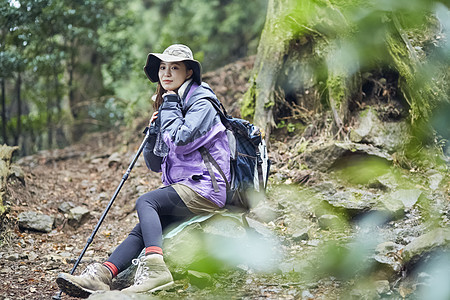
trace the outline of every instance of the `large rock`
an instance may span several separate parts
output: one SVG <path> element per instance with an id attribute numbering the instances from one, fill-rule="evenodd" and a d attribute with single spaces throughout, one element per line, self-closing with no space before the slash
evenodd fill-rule
<path id="1" fill-rule="evenodd" d="M 344 221 L 337 216 L 335 215 L 329 214 L 327 214 L 320 216 L 318 219 L 319 228 L 327 230 L 328 229 L 336 229 L 334 230 L 342 229 L 343 227 Z"/>
<path id="2" fill-rule="evenodd" d="M 396 174 L 395 172 L 389 171 L 375 178 L 369 183 L 370 187 L 373 187 L 383 191 L 394 190 L 398 188 L 402 184 L 401 180 L 400 175 Z"/>
<path id="3" fill-rule="evenodd" d="M 58 211 L 59 211 L 65 214 L 68 214 L 70 210 L 76 206 L 73 202 L 67 201 L 66 201 L 62 203 L 58 206 Z"/>
<path id="4" fill-rule="evenodd" d="M 198 287 L 203 288 L 213 285 L 214 281 L 211 275 L 204 273 L 191 270 L 188 270 L 187 275 L 188 278 L 190 283 Z"/>
<path id="5" fill-rule="evenodd" d="M 338 146 L 333 141 L 329 143 L 321 144 L 314 144 L 305 151 L 303 155 L 305 163 L 309 168 L 314 169 L 321 171 L 325 171 L 329 169 L 338 158 L 344 155 L 347 151 L 347 149 Z"/>
<path id="6" fill-rule="evenodd" d="M 374 271 L 375 277 L 381 280 L 387 279 L 391 279 L 391 277 L 400 273 L 402 268 L 402 265 L 400 253 L 402 246 L 391 241 L 387 241 L 377 245 L 373 258 L 376 262 Z"/>
<path id="7" fill-rule="evenodd" d="M 357 118 L 355 128 L 350 133 L 350 138 L 353 142 L 360 143 L 371 144 L 377 147 L 382 148 L 392 153 L 405 143 L 406 133 L 408 129 L 405 122 L 389 122 L 380 120 L 377 113 L 374 109 L 369 107 L 368 109 L 361 111 Z"/>
<path id="8" fill-rule="evenodd" d="M 411 209 L 418 201 L 422 194 L 422 191 L 417 189 L 400 189 L 390 193 L 384 194 L 379 198 L 379 202 L 377 205 L 376 210 L 380 210 L 386 212 L 393 218 L 399 218 L 404 216 L 405 210 Z"/>
<path id="9" fill-rule="evenodd" d="M 314 144 L 306 150 L 303 156 L 304 162 L 309 168 L 325 172 L 342 159 L 346 160 L 351 159 L 352 155 L 364 156 L 378 158 L 389 162 L 393 160 L 389 153 L 371 145 L 361 144 L 350 142 L 327 142 L 329 143 L 318 144 Z"/>
<path id="10" fill-rule="evenodd" d="M 405 263 L 414 263 L 427 254 L 433 251 L 440 249 L 450 249 L 450 228 L 437 228 L 429 232 L 420 236 L 415 239 L 405 247 L 402 253 L 402 257 Z"/>
<path id="11" fill-rule="evenodd" d="M 399 189 L 391 194 L 392 198 L 400 200 L 403 204 L 406 210 L 407 209 L 411 209 L 417 202 L 422 194 L 422 191 L 418 189 Z"/>
<path id="12" fill-rule="evenodd" d="M 324 196 L 324 201 L 326 202 L 338 211 L 340 211 L 344 213 L 350 217 L 356 216 L 368 211 L 377 203 L 376 194 L 370 193 L 372 192 L 356 189 L 350 189 L 343 191 L 338 191 L 332 195 L 328 196 Z"/>
<path id="13" fill-rule="evenodd" d="M 279 215 L 279 214 L 274 208 L 267 204 L 267 202 L 260 202 L 257 206 L 251 209 L 251 212 L 254 217 L 258 220 L 262 222 L 268 223 L 271 221 L 275 220 Z"/>
<path id="14" fill-rule="evenodd" d="M 18 219 L 19 228 L 42 232 L 51 232 L 53 227 L 54 221 L 54 217 L 32 211 L 26 211 L 28 212 L 23 212 L 19 214 Z"/>
<path id="15" fill-rule="evenodd" d="M 254 230 L 246 226 L 250 223 L 244 222 L 241 215 L 231 214 L 216 214 L 203 221 L 188 225 L 181 231 L 174 235 L 167 235 L 165 241 L 165 256 L 172 266 L 184 268 L 201 272 L 211 273 L 220 271 L 226 269 L 244 265 L 249 268 L 260 270 L 274 269 L 277 255 L 273 251 L 276 243 L 275 239 L 271 239 L 258 233 L 260 228 Z"/>

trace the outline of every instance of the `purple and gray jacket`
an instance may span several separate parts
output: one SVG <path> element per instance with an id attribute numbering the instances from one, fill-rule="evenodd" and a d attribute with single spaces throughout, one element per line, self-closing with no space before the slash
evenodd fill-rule
<path id="1" fill-rule="evenodd" d="M 220 192 L 215 192 L 212 183 L 211 178 L 198 148 L 205 147 L 217 162 L 230 182 L 230 152 L 225 128 L 216 110 L 207 98 L 219 101 L 209 86 L 205 83 L 199 86 L 195 82 L 185 92 L 182 99 L 177 95 L 168 95 L 164 97 L 164 101 L 159 110 L 156 128 L 160 127 L 160 129 L 150 128 L 151 132 L 147 145 L 144 149 L 144 158 L 148 167 L 153 171 L 162 172 L 162 179 L 164 186 L 176 183 L 183 184 L 191 188 L 199 194 L 220 207 L 225 206 L 226 196 L 226 183 L 218 171 L 214 170 Z M 154 145 L 158 134 L 161 134 L 164 142 L 168 148 L 168 153 L 162 158 L 154 153 Z"/>

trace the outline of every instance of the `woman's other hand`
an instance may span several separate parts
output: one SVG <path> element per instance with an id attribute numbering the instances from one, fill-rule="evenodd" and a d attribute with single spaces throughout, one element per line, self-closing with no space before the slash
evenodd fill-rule
<path id="1" fill-rule="evenodd" d="M 152 116 L 149 122 L 149 126 L 151 126 L 151 122 L 152 123 L 157 119 L 158 111 L 155 111 Z"/>

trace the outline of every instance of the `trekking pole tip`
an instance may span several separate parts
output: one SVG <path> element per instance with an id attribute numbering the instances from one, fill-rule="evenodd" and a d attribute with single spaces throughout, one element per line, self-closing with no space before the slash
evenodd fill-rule
<path id="1" fill-rule="evenodd" d="M 51 298 L 54 300 L 61 300 L 61 298 L 62 292 L 60 291 Z"/>

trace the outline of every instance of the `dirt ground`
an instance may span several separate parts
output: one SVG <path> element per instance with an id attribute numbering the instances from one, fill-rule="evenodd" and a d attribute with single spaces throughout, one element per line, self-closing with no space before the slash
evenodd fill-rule
<path id="1" fill-rule="evenodd" d="M 59 272 L 69 272 L 75 260 L 81 252 L 122 178 L 123 174 L 134 156 L 133 150 L 137 150 L 140 142 L 135 138 L 129 151 L 119 149 L 127 149 L 126 145 L 111 145 L 114 133 L 93 135 L 87 141 L 61 150 L 45 151 L 33 156 L 23 158 L 18 163 L 25 173 L 25 185 L 19 181 L 11 182 L 8 188 L 12 201 L 10 211 L 7 216 L 9 223 L 3 224 L 2 235 L 2 245 L 0 249 L 0 273 L 2 277 L 0 299 L 49 299 L 59 290 L 54 280 Z M 79 268 L 82 269 L 85 262 L 104 259 L 132 228 L 136 221 L 133 209 L 139 190 L 150 190 L 160 184 L 159 176 L 148 172 L 141 156 L 138 161 L 88 250 Z M 51 233 L 43 233 L 27 231 L 21 231 L 16 223 L 17 217 L 22 211 L 34 211 L 55 217 L 57 226 Z M 91 215 L 88 221 L 76 229 L 68 224 L 65 215 L 57 209 L 63 202 L 71 202 L 76 205 L 88 208 Z M 115 152 L 116 159 L 107 159 Z"/>

